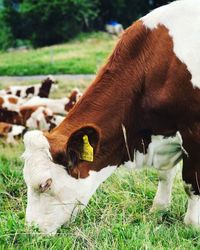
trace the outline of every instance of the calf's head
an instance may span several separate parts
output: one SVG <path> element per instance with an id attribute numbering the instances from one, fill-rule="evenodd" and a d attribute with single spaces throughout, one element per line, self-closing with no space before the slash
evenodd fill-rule
<path id="1" fill-rule="evenodd" d="M 59 227 L 76 215 L 78 211 L 86 206 L 90 198 L 102 182 L 111 175 L 116 168 L 115 166 L 111 166 L 100 169 L 96 169 L 95 164 L 97 151 L 98 151 L 99 134 L 96 129 L 90 127 L 86 127 L 76 131 L 64 139 L 61 137 L 56 136 L 57 142 L 55 143 L 53 138 L 51 138 L 51 134 L 45 136 L 41 131 L 30 131 L 24 135 L 25 150 L 23 157 L 25 161 L 24 170 L 24 178 L 28 189 L 27 193 L 28 199 L 26 213 L 26 219 L 29 224 L 34 224 L 38 225 L 41 231 L 48 234 L 56 232 Z"/>

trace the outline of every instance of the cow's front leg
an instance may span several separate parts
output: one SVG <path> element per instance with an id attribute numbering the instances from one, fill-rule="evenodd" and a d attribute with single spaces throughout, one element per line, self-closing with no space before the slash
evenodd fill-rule
<path id="1" fill-rule="evenodd" d="M 153 204 L 151 209 L 150 212 L 152 212 L 160 210 L 165 210 L 170 206 L 171 200 L 171 195 L 173 183 L 174 178 L 176 174 L 178 165 L 172 168 L 167 170 L 160 170 L 158 171 L 159 175 L 159 179 L 158 188 L 156 194 L 154 198 Z"/>

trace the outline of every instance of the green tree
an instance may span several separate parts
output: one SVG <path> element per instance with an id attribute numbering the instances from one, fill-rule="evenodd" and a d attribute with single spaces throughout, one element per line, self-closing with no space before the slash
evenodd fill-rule
<path id="1" fill-rule="evenodd" d="M 0 33 L 0 49 L 6 49 L 10 47 L 14 47 L 16 44 L 16 40 L 15 38 L 20 36 L 20 15 L 16 9 L 16 5 L 14 5 L 18 2 L 11 0 L 5 0 L 0 2 L 0 28 L 1 26 Z"/>
<path id="2" fill-rule="evenodd" d="M 34 46 L 40 46 L 53 44 L 65 41 L 73 37 L 78 33 L 84 30 L 89 30 L 93 27 L 93 23 L 98 14 L 98 4 L 97 0 L 62 0 L 64 1 L 56 0 L 42 0 L 38 1 L 34 0 L 23 0 L 20 6 L 20 11 L 22 19 L 22 25 L 24 32 L 24 38 L 31 40 Z"/>
<path id="3" fill-rule="evenodd" d="M 5 50 L 10 47 L 13 47 L 15 43 L 15 40 L 11 30 L 10 26 L 9 26 L 6 24 L 2 15 L 2 12 L 0 15 L 0 28 L 1 26 L 0 33 L 0 50 Z"/>
<path id="4" fill-rule="evenodd" d="M 115 0 L 117 1 L 109 0 L 99 0 L 100 2 L 100 13 L 101 23 L 104 25 L 107 21 L 112 20 L 116 20 L 121 23 L 126 27 L 128 26 L 134 21 L 145 14 L 147 14 L 150 8 L 150 5 L 148 0 L 136 0 L 132 1 L 128 0 Z"/>

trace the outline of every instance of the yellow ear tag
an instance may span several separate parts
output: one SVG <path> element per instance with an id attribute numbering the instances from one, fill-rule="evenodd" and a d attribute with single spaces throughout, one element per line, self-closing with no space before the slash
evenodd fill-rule
<path id="1" fill-rule="evenodd" d="M 92 162 L 93 160 L 93 148 L 90 144 L 88 138 L 87 134 L 86 136 L 85 134 L 83 137 L 83 150 L 81 154 L 81 159 L 87 161 Z"/>

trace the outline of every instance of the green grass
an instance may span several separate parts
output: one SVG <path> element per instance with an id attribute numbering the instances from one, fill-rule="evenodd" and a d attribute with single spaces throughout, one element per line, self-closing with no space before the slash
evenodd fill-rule
<path id="1" fill-rule="evenodd" d="M 179 171 L 174 187 L 172 206 L 167 212 L 160 212 L 153 214 L 149 213 L 153 198 L 155 194 L 158 180 L 156 172 L 152 170 L 145 170 L 141 172 L 131 171 L 126 170 L 122 167 L 117 170 L 98 190 L 89 203 L 86 209 L 77 216 L 75 220 L 70 222 L 62 227 L 55 236 L 43 236 L 35 229 L 29 229 L 25 224 L 26 192 L 26 187 L 23 180 L 23 163 L 20 157 L 23 151 L 23 146 L 20 141 L 18 145 L 12 146 L 8 146 L 1 140 L 0 147 L 0 250 L 15 249 L 25 250 L 40 249 L 57 249 L 82 250 L 86 249 L 103 250 L 114 249 L 112 250 L 153 249 L 173 249 L 185 250 L 200 249 L 200 231 L 194 229 L 183 224 L 183 219 L 186 207 L 186 195 L 184 193 Z M 88 83 L 84 82 L 78 83 L 72 82 L 66 83 L 61 81 L 60 86 L 60 90 L 53 94 L 54 97 L 63 95 L 78 84 L 83 90 Z"/>
<path id="2" fill-rule="evenodd" d="M 101 32 L 96 33 L 82 34 L 75 39 L 67 43 L 38 49 L 32 49 L 23 51 L 5 52 L 0 52 L 0 75 L 10 75 L 8 76 L 17 75 L 21 76 L 24 75 L 51 74 L 86 74 L 95 73 L 105 60 L 112 50 L 117 39 L 108 34 Z"/>
<path id="3" fill-rule="evenodd" d="M 69 223 L 61 228 L 56 236 L 49 237 L 43 236 L 36 231 L 27 228 L 24 221 L 26 202 L 26 188 L 22 176 L 23 163 L 18 156 L 23 152 L 23 147 L 20 143 L 17 147 L 12 147 L 1 145 L 0 162 L 1 189 L 0 234 L 0 249 L 103 249 L 182 249 L 199 249 L 200 245 L 200 232 L 191 228 L 187 227 L 183 224 L 183 217 L 185 210 L 186 197 L 183 191 L 182 184 L 178 176 L 174 191 L 172 208 L 168 211 L 151 215 L 149 211 L 156 190 L 157 182 L 157 176 L 153 171 L 133 172 L 127 172 L 127 170 L 120 169 L 101 186 L 90 202 L 87 208 L 77 217 L 75 221 Z"/>

